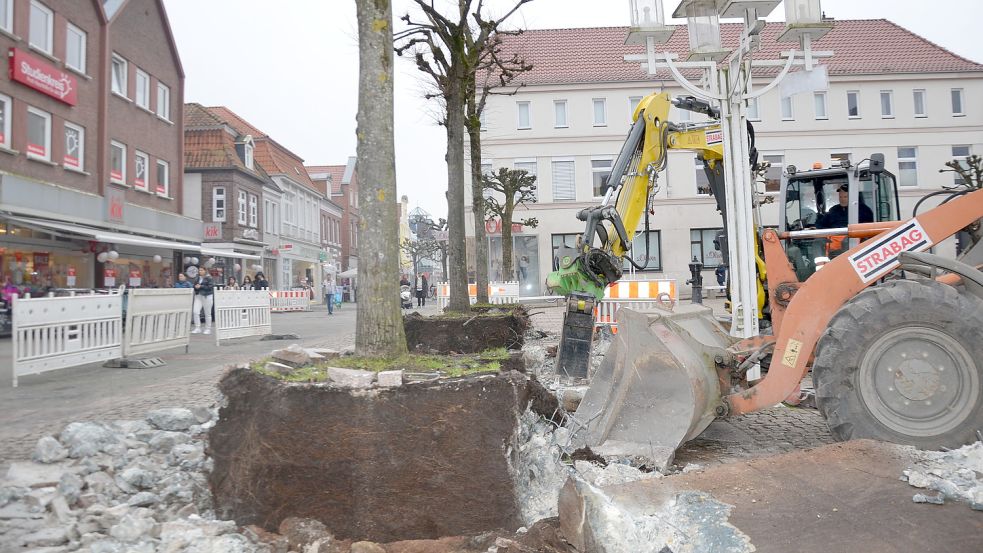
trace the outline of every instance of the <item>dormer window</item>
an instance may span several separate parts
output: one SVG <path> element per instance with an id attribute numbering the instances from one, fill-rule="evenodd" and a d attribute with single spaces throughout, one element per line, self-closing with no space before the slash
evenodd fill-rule
<path id="1" fill-rule="evenodd" d="M 250 170 L 254 170 L 254 142 L 251 135 L 246 135 L 242 143 L 242 157 L 245 167 Z"/>

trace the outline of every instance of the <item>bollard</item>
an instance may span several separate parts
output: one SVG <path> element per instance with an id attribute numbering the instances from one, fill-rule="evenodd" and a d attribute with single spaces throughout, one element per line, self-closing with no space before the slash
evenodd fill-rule
<path id="1" fill-rule="evenodd" d="M 702 292 L 703 282 L 702 272 L 703 264 L 694 257 L 693 261 L 688 265 L 691 272 L 691 278 L 685 282 L 692 285 L 692 303 L 697 304 L 702 304 L 703 300 Z"/>

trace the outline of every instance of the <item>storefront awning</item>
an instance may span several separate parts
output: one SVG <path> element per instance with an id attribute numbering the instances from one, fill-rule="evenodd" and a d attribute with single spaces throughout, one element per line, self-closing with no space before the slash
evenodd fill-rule
<path id="1" fill-rule="evenodd" d="M 33 218 L 12 216 L 5 216 L 5 219 L 17 224 L 47 232 L 53 231 L 60 234 L 64 233 L 76 235 L 101 242 L 141 246 L 153 248 L 193 251 L 200 251 L 201 247 L 197 244 L 172 241 L 102 230 L 65 223 Z"/>
<path id="2" fill-rule="evenodd" d="M 200 252 L 204 255 L 224 257 L 235 258 L 240 258 L 250 260 L 260 260 L 262 256 L 239 252 L 233 250 L 212 248 L 203 245 Z"/>
<path id="3" fill-rule="evenodd" d="M 339 278 L 352 278 L 357 276 L 357 268 L 353 268 L 340 273 L 336 276 Z"/>

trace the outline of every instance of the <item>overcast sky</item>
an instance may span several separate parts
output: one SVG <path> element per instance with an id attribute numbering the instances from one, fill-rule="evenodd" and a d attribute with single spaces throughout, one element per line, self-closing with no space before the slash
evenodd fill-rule
<path id="1" fill-rule="evenodd" d="M 342 164 L 355 153 L 355 119 L 357 108 L 357 39 L 354 0 L 164 0 L 186 72 L 185 100 L 210 105 L 225 105 L 312 164 Z M 411 208 L 419 206 L 440 217 L 446 213 L 445 133 L 432 120 L 433 107 L 423 100 L 420 74 L 406 60 L 397 63 L 395 113 L 398 193 L 409 195 Z M 827 16 L 839 19 L 886 18 L 964 57 L 983 63 L 983 42 L 978 38 L 983 20 L 983 1 L 972 0 L 822 0 L 822 7 Z M 514 21 L 517 26 L 534 29 L 547 28 L 627 25 L 628 0 L 533 0 Z M 486 0 L 486 5 L 500 13 L 516 0 Z M 410 0 L 394 0 L 394 13 L 397 18 L 410 8 Z M 783 20 L 784 12 L 780 5 L 769 20 Z M 668 17 L 679 2 L 664 0 Z M 450 0 L 438 0 L 438 4 L 450 5 Z"/>

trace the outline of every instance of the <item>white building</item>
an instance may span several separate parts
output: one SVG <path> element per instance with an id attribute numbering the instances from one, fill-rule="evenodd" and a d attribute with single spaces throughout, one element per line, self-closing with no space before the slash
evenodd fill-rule
<path id="1" fill-rule="evenodd" d="M 757 149 L 773 166 L 767 191 L 777 193 L 782 167 L 791 164 L 803 169 L 848 157 L 855 164 L 876 152 L 885 154 L 887 169 L 898 176 L 903 216 L 910 216 L 914 203 L 927 192 L 953 182 L 953 173 L 938 173 L 947 161 L 983 151 L 983 65 L 960 57 L 886 20 L 837 20 L 832 31 L 813 44 L 814 50 L 834 50 L 834 57 L 821 61 L 829 67 L 830 85 L 826 93 L 802 94 L 783 100 L 777 87 L 748 108 L 755 127 Z M 642 53 L 641 47 L 624 45 L 627 27 L 525 31 L 521 36 L 509 37 L 505 47 L 522 55 L 534 68 L 519 79 L 523 84 L 516 94 L 490 96 L 484 119 L 483 162 L 488 168 L 509 167 L 526 169 L 538 176 L 538 203 L 517 211 L 516 218 L 538 217 L 539 228 L 522 230 L 515 237 L 516 268 L 525 255 L 523 295 L 538 295 L 551 267 L 554 247 L 584 231 L 584 224 L 575 218 L 579 209 L 598 204 L 601 187 L 629 129 L 631 113 L 641 96 L 665 90 L 674 96 L 684 94 L 665 70 L 654 80 L 636 64 L 623 61 L 624 55 Z M 671 151 L 651 220 L 652 233 L 647 264 L 653 277 L 677 278 L 681 285 L 689 276 L 688 264 L 695 255 L 711 274 L 720 257 L 711 240 L 722 224 L 713 198 L 700 193 L 702 165 L 691 152 Z M 768 23 L 762 34 L 762 47 L 757 59 L 774 59 L 797 44 L 775 42 L 785 23 Z M 687 32 L 682 26 L 664 48 L 686 58 Z M 723 24 L 722 33 L 725 48 L 735 48 L 741 24 Z M 762 211 L 764 225 L 778 225 L 778 205 L 771 204 Z M 633 252 L 638 263 L 645 256 L 644 238 L 638 238 Z M 686 122 L 691 114 L 672 109 L 671 118 Z M 754 85 L 763 86 L 772 79 L 764 74 Z M 492 252 L 501 237 L 492 237 Z"/>

